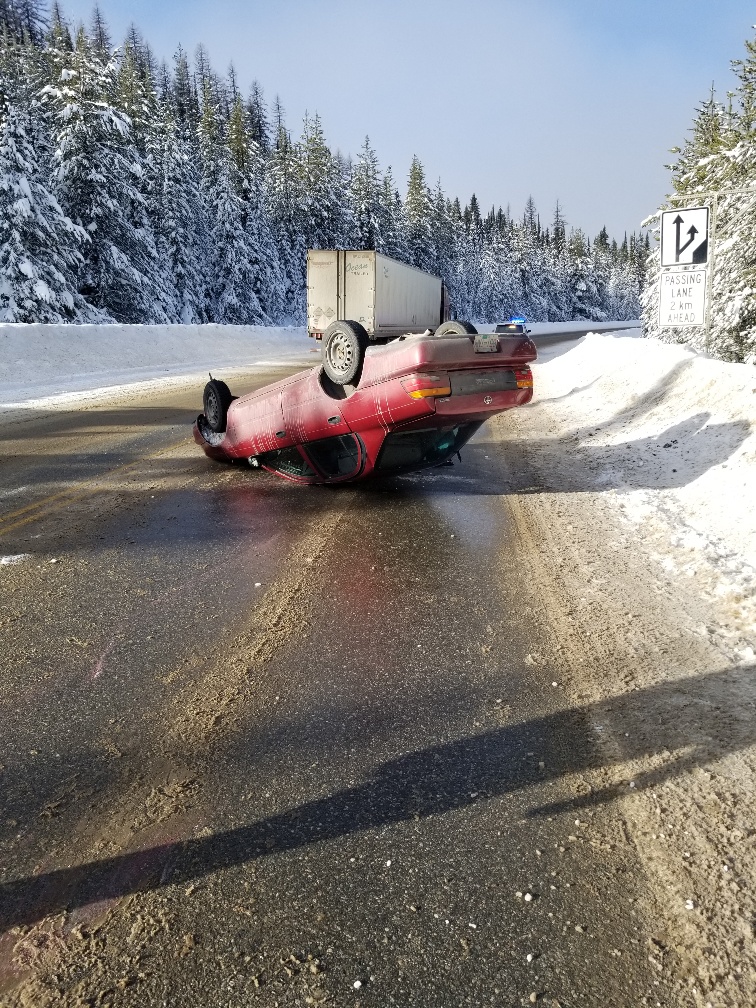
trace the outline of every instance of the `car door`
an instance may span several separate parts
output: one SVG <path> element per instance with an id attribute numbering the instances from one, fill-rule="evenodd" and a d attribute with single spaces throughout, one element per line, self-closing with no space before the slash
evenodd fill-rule
<path id="1" fill-rule="evenodd" d="M 261 393 L 246 396 L 234 401 L 229 410 L 227 432 L 227 438 L 237 452 L 249 456 L 257 455 L 277 448 L 290 446 L 293 442 L 286 428 L 282 406 L 282 383 L 278 383 Z"/>
<path id="2" fill-rule="evenodd" d="M 285 429 L 294 442 L 300 444 L 321 439 L 331 434 L 338 435 L 346 433 L 350 428 L 342 413 L 343 400 L 337 400 L 328 395 L 320 383 L 318 369 L 313 369 L 304 380 L 289 385 L 282 389 L 281 405 Z"/>

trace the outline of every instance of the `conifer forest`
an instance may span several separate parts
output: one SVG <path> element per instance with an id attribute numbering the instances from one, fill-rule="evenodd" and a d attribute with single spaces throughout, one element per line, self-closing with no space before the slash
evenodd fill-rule
<path id="1" fill-rule="evenodd" d="M 648 260 L 648 275 L 643 297 L 643 323 L 645 335 L 676 343 L 686 343 L 713 356 L 732 362 L 756 361 L 756 43 L 756 39 L 745 42 L 745 56 L 732 62 L 736 86 L 727 93 L 726 102 L 718 99 L 713 89 L 709 97 L 697 110 L 688 137 L 682 145 L 671 149 L 676 158 L 670 165 L 673 194 L 662 209 L 706 205 L 711 209 L 711 245 L 709 267 L 710 328 L 708 332 L 703 328 L 660 329 L 658 316 L 660 260 L 660 247 L 656 242 Z M 649 223 L 660 222 L 658 213 L 649 218 Z"/>
<path id="2" fill-rule="evenodd" d="M 232 66 L 224 76 L 216 72 L 203 45 L 190 57 L 179 47 L 170 65 L 158 61 L 136 28 L 118 45 L 98 8 L 86 26 L 68 24 L 57 2 L 49 9 L 38 0 L 0 0 L 0 319 L 4 322 L 302 324 L 305 314 L 306 248 L 371 248 L 443 277 L 457 317 L 479 322 L 501 321 L 517 313 L 533 321 L 637 319 L 649 240 L 633 233 L 617 242 L 604 229 L 594 238 L 569 225 L 559 204 L 544 223 L 531 199 L 520 215 L 501 208 L 482 209 L 473 194 L 464 206 L 429 179 L 418 156 L 412 159 L 406 183 L 381 166 L 368 138 L 354 157 L 330 149 L 318 114 L 306 117 L 298 137 L 289 129 L 280 102 L 267 103 L 259 83 L 243 94 Z M 707 113 L 713 124 L 726 114 L 714 105 Z"/>

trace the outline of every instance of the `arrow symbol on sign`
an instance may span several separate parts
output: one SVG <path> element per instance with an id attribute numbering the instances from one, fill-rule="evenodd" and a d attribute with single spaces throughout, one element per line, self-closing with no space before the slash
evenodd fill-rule
<path id="1" fill-rule="evenodd" d="M 680 244 L 681 236 L 681 229 L 684 222 L 682 217 L 678 215 L 673 222 L 676 230 L 676 261 L 679 262 L 681 254 L 692 244 L 698 231 L 695 226 L 691 226 L 687 233 L 689 236 L 688 241 L 683 245 Z"/>

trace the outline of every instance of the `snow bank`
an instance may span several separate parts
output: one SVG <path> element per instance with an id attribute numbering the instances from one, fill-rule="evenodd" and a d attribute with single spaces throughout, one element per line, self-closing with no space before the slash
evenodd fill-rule
<path id="1" fill-rule="evenodd" d="M 595 332 L 616 331 L 632 328 L 637 329 L 640 325 L 640 320 L 622 321 L 590 322 L 583 319 L 563 322 L 545 322 L 541 323 L 527 322 L 527 327 L 534 337 L 557 336 L 564 334 L 573 334 L 577 332 L 586 332 L 590 329 Z M 493 331 L 495 324 L 476 324 L 476 328 L 481 332 Z"/>
<path id="2" fill-rule="evenodd" d="M 550 434 L 573 443 L 576 455 L 554 465 L 549 477 L 555 491 L 597 493 L 613 499 L 627 521 L 636 525 L 639 537 L 650 543 L 653 534 L 658 561 L 668 572 L 699 580 L 702 594 L 727 606 L 729 626 L 747 648 L 756 631 L 756 508 L 752 505 L 756 482 L 756 369 L 751 365 L 725 363 L 696 354 L 682 346 L 651 340 L 590 333 L 567 353 L 536 366 L 537 411 L 542 422 L 546 418 Z"/>
<path id="3" fill-rule="evenodd" d="M 209 325 L 78 325 L 0 324 L 0 406 L 38 405 L 39 400 L 66 395 L 68 401 L 74 401 L 76 392 L 96 391 L 173 377 L 201 374 L 226 368 L 246 368 L 257 364 L 286 363 L 311 365 L 319 345 L 309 338 L 304 327 L 278 327 Z M 535 337 L 585 331 L 588 323 L 581 322 L 537 323 L 530 326 Z M 619 327 L 637 323 L 610 323 Z"/>
<path id="4" fill-rule="evenodd" d="M 0 329 L 0 400 L 2 404 L 63 393 L 142 381 L 173 375 L 187 375 L 227 367 L 243 367 L 273 361 L 309 364 L 313 341 L 308 338 L 305 328 L 209 325 L 77 325 L 1 324 Z"/>

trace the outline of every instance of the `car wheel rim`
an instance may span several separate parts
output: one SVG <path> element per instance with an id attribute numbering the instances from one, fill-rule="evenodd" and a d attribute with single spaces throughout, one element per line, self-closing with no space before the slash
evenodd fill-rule
<path id="1" fill-rule="evenodd" d="M 338 373 L 344 373 L 348 372 L 352 364 L 354 356 L 354 351 L 350 340 L 343 334 L 337 332 L 331 340 L 328 346 L 327 351 L 328 361 L 331 368 Z"/>
<path id="2" fill-rule="evenodd" d="M 211 425 L 217 422 L 219 412 L 217 399 L 214 393 L 209 393 L 207 401 L 207 420 Z"/>

